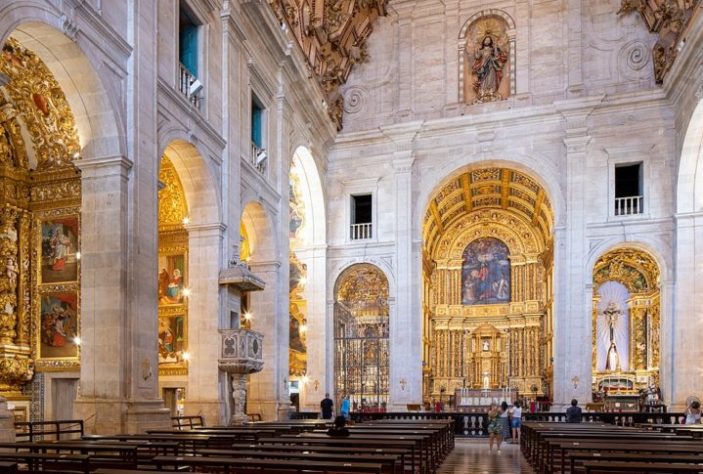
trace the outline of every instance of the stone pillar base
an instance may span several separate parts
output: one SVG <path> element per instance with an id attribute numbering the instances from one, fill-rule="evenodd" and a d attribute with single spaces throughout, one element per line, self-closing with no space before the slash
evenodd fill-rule
<path id="1" fill-rule="evenodd" d="M 103 399 L 95 399 L 79 398 L 74 403 L 74 412 L 77 418 L 84 420 L 84 427 L 86 434 L 132 434 L 143 433 L 149 429 L 171 429 L 171 423 L 169 410 L 163 407 L 163 400 L 152 400 L 131 401 Z"/>
<path id="2" fill-rule="evenodd" d="M 203 417 L 206 426 L 213 426 L 227 424 L 222 418 L 224 411 L 220 401 L 216 400 L 196 400 L 186 399 L 185 406 L 185 416 L 195 416 L 199 415 Z"/>
<path id="3" fill-rule="evenodd" d="M 291 419 L 291 415 L 295 412 L 294 407 L 290 403 L 286 404 L 282 403 L 278 406 L 277 413 L 277 420 L 282 421 Z"/>

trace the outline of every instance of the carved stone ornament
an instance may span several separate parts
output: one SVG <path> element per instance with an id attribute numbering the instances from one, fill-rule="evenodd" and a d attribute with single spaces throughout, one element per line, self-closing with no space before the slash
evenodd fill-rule
<path id="1" fill-rule="evenodd" d="M 330 116 L 339 130 L 342 126 L 342 116 L 344 109 L 344 102 L 338 90 L 346 81 L 354 64 L 367 60 L 366 42 L 372 30 L 373 22 L 380 16 L 385 16 L 387 0 L 267 0 L 279 20 L 288 25 L 303 53 L 310 69 L 326 97 Z"/>
<path id="2" fill-rule="evenodd" d="M 634 12 L 638 12 L 651 32 L 657 34 L 658 38 L 652 52 L 655 79 L 658 84 L 662 84 L 666 75 L 676 59 L 680 47 L 679 43 L 695 12 L 701 4 L 701 0 L 622 0 L 618 15 Z"/>

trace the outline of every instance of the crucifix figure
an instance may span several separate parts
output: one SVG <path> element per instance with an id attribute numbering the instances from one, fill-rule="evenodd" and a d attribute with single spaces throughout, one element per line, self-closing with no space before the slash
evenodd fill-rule
<path id="1" fill-rule="evenodd" d="M 605 371 L 619 371 L 621 367 L 616 345 L 614 338 L 614 332 L 621 312 L 618 308 L 616 302 L 610 302 L 603 313 L 606 319 L 606 322 L 609 328 L 609 332 L 610 344 L 607 353 Z"/>

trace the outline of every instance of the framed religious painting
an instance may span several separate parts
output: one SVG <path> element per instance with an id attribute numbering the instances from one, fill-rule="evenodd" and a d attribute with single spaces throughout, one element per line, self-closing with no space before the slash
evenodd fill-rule
<path id="1" fill-rule="evenodd" d="M 184 250 L 173 254 L 160 254 L 158 260 L 158 296 L 159 306 L 174 305 L 181 305 L 185 304 L 185 297 L 184 292 L 187 282 L 187 254 Z"/>
<path id="2" fill-rule="evenodd" d="M 161 375 L 182 375 L 187 374 L 187 321 L 186 312 L 181 310 L 176 307 L 164 307 L 159 310 L 158 325 L 158 351 L 159 371 Z"/>
<path id="3" fill-rule="evenodd" d="M 80 351 L 80 341 L 78 337 L 80 325 L 79 314 L 79 299 L 77 290 L 42 292 L 37 309 L 40 315 L 37 319 L 38 325 L 36 332 L 38 353 L 36 364 L 38 369 L 53 370 L 62 370 L 78 366 Z"/>
<path id="4" fill-rule="evenodd" d="M 41 219 L 39 224 L 40 244 L 40 284 L 56 283 L 77 282 L 79 274 L 79 219 L 77 215 L 68 215 Z"/>

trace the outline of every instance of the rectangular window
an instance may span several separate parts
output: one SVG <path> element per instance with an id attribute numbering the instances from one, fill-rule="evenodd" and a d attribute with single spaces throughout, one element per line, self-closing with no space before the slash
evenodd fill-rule
<path id="1" fill-rule="evenodd" d="M 251 139 L 253 144 L 260 149 L 264 148 L 263 143 L 264 109 L 255 98 L 252 100 L 251 111 Z"/>
<path id="2" fill-rule="evenodd" d="M 351 240 L 359 240 L 372 238 L 372 194 L 365 194 L 361 195 L 351 195 L 351 214 L 350 236 Z"/>
<path id="3" fill-rule="evenodd" d="M 621 165 L 616 165 L 615 170 L 615 216 L 641 214 L 644 212 L 643 205 L 643 166 L 641 162 L 640 163 Z"/>
<path id="4" fill-rule="evenodd" d="M 198 77 L 198 35 L 199 25 L 193 20 L 194 16 L 187 6 L 181 1 L 179 8 L 179 58 L 180 62 L 193 76 Z"/>

